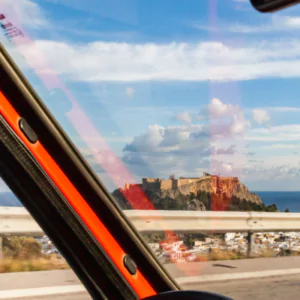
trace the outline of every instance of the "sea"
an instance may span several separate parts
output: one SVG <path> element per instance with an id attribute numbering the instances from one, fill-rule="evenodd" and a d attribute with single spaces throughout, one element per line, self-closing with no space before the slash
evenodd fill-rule
<path id="1" fill-rule="evenodd" d="M 278 209 L 278 210 L 283 212 L 288 208 L 290 212 L 300 212 L 300 191 L 298 192 L 285 192 L 287 191 L 282 192 L 278 192 L 278 191 L 274 192 L 268 191 L 269 192 L 264 191 L 260 192 L 260 191 L 257 192 L 253 192 L 257 194 L 258 194 L 265 205 L 277 204 L 276 205 Z"/>
<path id="2" fill-rule="evenodd" d="M 278 210 L 284 212 L 288 208 L 290 212 L 300 212 L 300 192 L 275 192 L 267 191 L 269 192 L 262 191 L 254 192 L 259 195 L 265 205 L 276 204 Z M 0 192 L 0 206 L 23 206 L 14 194 L 10 192 Z"/>

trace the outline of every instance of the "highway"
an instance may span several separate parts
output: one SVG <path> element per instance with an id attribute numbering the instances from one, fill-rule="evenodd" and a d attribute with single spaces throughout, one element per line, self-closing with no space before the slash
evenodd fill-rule
<path id="1" fill-rule="evenodd" d="M 182 288 L 189 289 L 199 289 L 203 290 L 216 292 L 227 296 L 232 298 L 236 300 L 279 300 L 286 299 L 293 300 L 299 299 L 300 289 L 300 274 L 298 275 L 294 275 L 274 277 L 252 279 L 248 280 L 244 280 L 230 281 L 206 284 L 201 284 L 185 286 Z"/>
<path id="2" fill-rule="evenodd" d="M 165 267 L 169 273 L 176 278 L 189 278 L 202 276 L 201 282 L 206 281 L 211 277 L 217 275 L 227 274 L 232 275 L 236 274 L 253 273 L 258 274 L 267 270 L 274 272 L 280 270 L 291 270 L 296 269 L 300 274 L 300 256 L 293 256 L 291 257 L 269 258 L 258 258 L 252 259 L 232 260 L 212 261 L 200 262 L 189 263 L 171 264 L 166 264 Z"/>
<path id="3" fill-rule="evenodd" d="M 72 270 L 54 270 L 52 271 L 26 272 L 12 273 L 6 273 L 0 274 L 0 299 L 47 299 L 53 299 L 54 295 L 58 299 L 72 299 L 76 300 L 83 299 L 91 299 Z M 20 295 L 27 295 L 25 294 L 34 295 L 38 295 L 35 297 L 20 297 Z M 47 296 L 40 296 L 46 292 L 53 293 Z M 78 292 L 78 288 L 83 291 Z"/>
<path id="4" fill-rule="evenodd" d="M 300 257 L 286 257 L 282 258 L 265 258 L 244 260 L 191 263 L 169 264 L 164 266 L 179 282 L 185 279 L 185 283 L 181 284 L 182 288 L 187 289 L 198 289 L 216 292 L 223 294 L 238 300 L 265 300 L 298 299 L 300 292 Z M 49 300 L 54 298 L 64 300 L 86 300 L 91 299 L 84 290 L 75 274 L 70 270 L 60 270 L 56 271 L 47 271 L 18 273 L 0 274 L 0 299 L 24 299 L 31 300 L 44 299 Z M 32 291 L 35 293 L 39 293 L 45 289 L 52 293 L 47 296 L 42 296 L 38 294 L 31 296 L 29 292 L 27 297 L 20 297 L 20 294 L 24 295 L 25 292 Z M 282 272 L 280 276 L 276 275 L 278 272 Z M 268 275 L 264 275 L 267 271 Z M 61 295 L 58 291 L 62 291 Z"/>
<path id="5" fill-rule="evenodd" d="M 189 289 L 199 289 L 217 292 L 237 300 L 280 300 L 285 299 L 294 300 L 299 299 L 300 287 L 300 275 L 295 276 L 266 278 L 262 280 L 255 279 L 230 282 L 223 282 L 207 284 L 201 284 L 189 287 Z M 77 294 L 55 296 L 57 300 L 91 300 L 87 293 L 79 293 Z M 35 300 L 42 299 L 49 300 L 53 299 L 53 296 L 43 297 L 34 297 L 26 298 L 26 300 Z M 17 300 L 22 298 L 13 298 Z"/>

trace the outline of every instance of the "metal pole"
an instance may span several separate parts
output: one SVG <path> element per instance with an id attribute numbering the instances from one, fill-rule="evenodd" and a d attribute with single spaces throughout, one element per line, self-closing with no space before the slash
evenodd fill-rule
<path id="1" fill-rule="evenodd" d="M 248 239 L 248 257 L 251 257 L 253 254 L 253 244 L 254 236 L 253 232 L 248 232 L 247 241 Z"/>
<path id="2" fill-rule="evenodd" d="M 2 262 L 3 258 L 3 239 L 1 235 L 0 237 L 0 262 Z"/>

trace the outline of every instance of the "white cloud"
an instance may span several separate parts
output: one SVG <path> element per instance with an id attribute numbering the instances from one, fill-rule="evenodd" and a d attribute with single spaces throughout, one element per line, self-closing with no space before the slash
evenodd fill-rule
<path id="1" fill-rule="evenodd" d="M 262 149 L 270 149 L 274 150 L 281 149 L 300 149 L 300 145 L 292 144 L 273 144 L 269 145 L 260 145 L 259 148 Z"/>
<path id="2" fill-rule="evenodd" d="M 246 140 L 259 141 L 300 141 L 300 125 L 298 124 L 291 124 L 287 125 L 284 125 L 274 126 L 268 129 L 266 128 L 261 128 L 251 129 L 247 135 L 245 137 Z"/>
<path id="3" fill-rule="evenodd" d="M 135 94 L 136 90 L 134 88 L 130 87 L 126 87 L 126 88 L 125 92 L 127 97 L 131 97 Z"/>
<path id="4" fill-rule="evenodd" d="M 239 134 L 243 134 L 250 126 L 250 125 L 249 121 L 245 118 L 243 113 L 242 112 L 238 112 L 240 113 L 233 115 L 233 120 L 231 126 L 231 130 L 232 134 L 238 135 Z"/>
<path id="5" fill-rule="evenodd" d="M 212 145 L 211 150 L 211 154 L 214 155 L 232 155 L 236 153 L 237 152 L 237 148 L 236 145 L 230 145 L 229 147 L 225 148 L 218 148 L 214 145 Z"/>
<path id="6" fill-rule="evenodd" d="M 164 128 L 159 126 L 159 125 L 154 124 L 156 125 L 152 125 L 148 126 L 147 132 L 141 135 L 134 138 L 132 142 L 125 147 L 125 150 L 133 152 L 140 151 L 144 152 L 159 146 L 163 141 L 164 140 L 165 130 Z M 172 131 L 172 129 L 169 130 Z"/>
<path id="7" fill-rule="evenodd" d="M 187 123 L 191 123 L 192 121 L 192 119 L 189 113 L 187 112 L 181 112 L 183 113 L 178 113 L 175 118 L 178 120 L 183 121 Z"/>
<path id="8" fill-rule="evenodd" d="M 261 28 L 260 32 L 266 32 L 273 31 L 273 27 L 271 26 L 259 26 L 251 25 L 239 24 L 236 24 L 228 26 L 227 30 L 234 33 L 257 33 L 259 32 L 259 28 Z"/>
<path id="9" fill-rule="evenodd" d="M 300 27 L 300 17 L 296 17 L 286 16 L 287 17 L 283 17 L 282 22 L 287 28 L 292 28 L 299 29 Z"/>
<path id="10" fill-rule="evenodd" d="M 232 165 L 227 163 L 221 162 L 218 166 L 214 165 L 212 169 L 215 172 L 213 173 L 219 174 L 217 173 L 222 173 L 223 177 L 225 175 L 232 174 L 230 173 L 234 170 L 233 169 Z"/>
<path id="11" fill-rule="evenodd" d="M 300 111 L 300 107 L 285 107 L 281 106 L 283 107 L 268 107 L 265 109 L 269 111 L 282 112 L 298 112 Z"/>
<path id="12" fill-rule="evenodd" d="M 256 25 L 237 24 L 231 25 L 226 26 L 225 29 L 231 32 L 240 33 L 252 33 L 281 32 L 288 31 L 290 34 L 291 30 L 298 30 L 300 27 L 300 17 L 294 16 L 272 15 L 269 20 L 271 20 L 267 23 Z"/>
<path id="13" fill-rule="evenodd" d="M 269 113 L 265 110 L 261 109 L 254 109 L 252 112 L 252 116 L 253 120 L 257 122 L 260 125 L 269 121 L 270 121 L 270 117 Z"/>
<path id="14" fill-rule="evenodd" d="M 222 176 L 232 176 L 239 177 L 241 180 L 243 176 L 243 169 L 248 161 L 242 160 L 241 161 L 239 155 L 234 154 L 236 155 L 233 157 L 229 157 L 227 158 L 232 158 L 225 161 L 223 160 L 212 158 L 210 161 L 210 172 L 214 174 L 219 174 Z"/>
<path id="15" fill-rule="evenodd" d="M 199 156 L 203 158 L 212 155 L 223 155 L 234 154 L 236 151 L 236 147 L 232 145 L 222 148 L 215 146 L 212 142 L 216 137 L 213 131 L 211 132 L 210 127 L 205 125 L 174 126 L 163 127 L 155 124 L 156 125 L 150 125 L 145 133 L 135 137 L 132 141 L 125 146 L 123 151 L 126 153 L 138 153 L 139 158 L 140 160 L 140 155 L 146 159 L 151 159 L 153 156 L 158 157 L 173 156 L 180 160 L 186 156 Z M 229 131 L 230 127 L 223 126 L 223 136 L 228 136 L 233 134 Z M 221 135 L 221 132 L 217 132 L 217 136 Z M 149 165 L 152 165 L 151 161 L 148 161 Z"/>
<path id="16" fill-rule="evenodd" d="M 11 190 L 10 189 L 2 179 L 0 177 L 0 192 L 10 192 Z"/>
<path id="17" fill-rule="evenodd" d="M 121 81 L 128 82 L 153 80 L 160 81 L 164 80 L 199 81 L 204 81 L 208 80 L 219 81 L 246 80 L 259 78 L 278 77 L 300 77 L 300 39 L 293 40 L 281 40 L 257 43 L 254 45 L 236 46 L 219 42 L 201 42 L 194 44 L 183 43 L 157 44 L 150 43 L 142 44 L 115 43 L 109 42 L 97 42 L 86 44 L 68 44 L 63 42 L 47 41 L 36 41 L 36 46 L 30 45 L 24 45 L 22 49 L 27 59 L 34 61 L 36 66 L 40 66 L 40 72 L 49 72 L 39 61 L 38 48 L 51 63 L 55 70 L 73 80 L 81 80 L 90 82 L 109 81 Z"/>
<path id="18" fill-rule="evenodd" d="M 300 17 L 296 16 L 287 16 L 274 14 L 264 19 L 264 23 L 256 22 L 254 24 L 236 23 L 222 23 L 217 27 L 208 26 L 201 22 L 196 22 L 192 24 L 192 28 L 193 27 L 200 30 L 209 31 L 214 31 L 235 33 L 242 34 L 251 34 L 274 33 L 278 33 L 284 32 L 293 33 L 293 32 L 297 33 L 297 31 L 300 27 Z"/>
<path id="19" fill-rule="evenodd" d="M 218 109 L 215 110 L 217 118 L 210 122 L 203 124 L 189 124 L 181 126 L 168 126 L 150 125 L 145 132 L 138 136 L 134 137 L 132 141 L 125 146 L 123 150 L 124 152 L 123 161 L 131 166 L 141 165 L 150 166 L 155 174 L 165 176 L 172 170 L 178 174 L 188 176 L 198 176 L 200 171 L 209 170 L 211 159 L 229 157 L 234 155 L 236 160 L 236 153 L 242 152 L 238 144 L 238 139 L 243 136 L 248 127 L 248 122 L 245 118 L 242 112 L 235 109 L 229 110 L 225 109 L 222 102 L 218 99 Z M 224 174 L 234 173 L 236 171 L 229 162 L 223 162 L 215 161 L 212 170 Z M 235 146 L 233 142 L 237 143 Z"/>
<path id="20" fill-rule="evenodd" d="M 273 15 L 272 17 L 272 21 L 273 29 L 276 30 L 289 30 L 294 29 L 296 30 L 300 28 L 300 17 L 296 16 L 280 15 Z"/>
<path id="21" fill-rule="evenodd" d="M 227 104 L 223 103 L 220 99 L 214 98 L 213 98 L 208 106 L 203 108 L 200 113 L 198 118 L 201 120 L 202 119 L 207 117 L 212 118 L 220 118 L 233 115 L 240 111 L 240 109 L 238 106 L 234 106 L 231 104 Z"/>
<path id="22" fill-rule="evenodd" d="M 4 14 L 9 21 L 13 22 L 15 26 L 24 25 L 30 27 L 36 27 L 40 28 L 43 26 L 47 25 L 47 21 L 44 13 L 40 6 L 34 2 L 29 0 L 0 0 L 0 13 Z"/>
<path id="23" fill-rule="evenodd" d="M 245 119 L 244 115 L 241 110 L 239 106 L 235 106 L 231 104 L 227 104 L 223 103 L 220 99 L 213 98 L 207 106 L 202 108 L 198 116 L 198 120 L 211 120 L 215 122 L 211 124 L 210 129 L 213 137 L 215 135 L 219 137 L 223 136 L 222 132 L 225 127 L 227 127 L 227 131 L 234 135 L 243 134 L 250 126 L 249 121 Z M 227 120 L 228 118 L 231 119 L 229 123 L 225 121 L 222 123 L 220 123 L 220 120 Z"/>
<path id="24" fill-rule="evenodd" d="M 281 32 L 286 31 L 291 32 L 291 30 L 298 30 L 300 27 L 300 17 L 291 16 L 273 15 L 272 16 L 269 23 L 262 24 L 258 25 L 251 25 L 237 24 L 228 26 L 228 30 L 232 32 L 241 33 L 252 33 Z"/>
<path id="25" fill-rule="evenodd" d="M 200 176 L 202 171 L 207 171 L 224 176 L 238 176 L 245 182 L 259 186 L 258 177 L 266 182 L 267 175 L 269 181 L 286 180 L 295 180 L 300 176 L 296 160 L 295 155 L 289 156 L 276 150 L 296 149 L 300 147 L 283 143 L 287 141 L 300 141 L 300 125 L 283 125 L 270 128 L 258 128 L 250 129 L 248 121 L 239 107 L 225 107 L 221 100 L 211 102 L 218 103 L 214 119 L 203 119 L 203 121 L 209 121 L 204 124 L 190 124 L 183 126 L 166 126 L 152 125 L 143 133 L 132 140 L 124 149 L 123 161 L 135 172 L 138 168 L 139 174 L 167 177 L 169 173 L 173 173 L 184 176 Z M 256 160 L 251 159 L 252 151 L 245 153 L 245 140 L 264 141 L 280 141 L 271 145 L 265 144 L 254 145 Z M 267 121 L 267 117 L 262 113 L 255 117 L 260 122 Z M 151 169 L 152 173 L 146 173 L 142 170 L 147 167 Z M 268 155 L 265 157 L 264 150 L 268 149 Z"/>
<path id="26" fill-rule="evenodd" d="M 271 166 L 266 167 L 260 164 L 253 164 L 255 165 L 250 165 L 245 167 L 244 170 L 244 174 L 247 175 L 248 180 L 260 180 L 267 181 L 280 180 L 284 179 L 298 177 L 299 179 L 300 172 L 300 168 L 294 165 L 288 164 L 275 164 Z"/>

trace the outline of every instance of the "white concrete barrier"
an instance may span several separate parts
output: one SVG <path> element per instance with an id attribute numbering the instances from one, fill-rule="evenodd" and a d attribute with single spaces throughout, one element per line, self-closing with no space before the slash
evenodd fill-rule
<path id="1" fill-rule="evenodd" d="M 125 214 L 140 232 L 159 231 L 203 232 L 214 232 L 218 233 L 227 232 L 252 232 L 275 231 L 300 231 L 300 213 L 247 212 L 234 212 L 194 211 L 174 211 L 152 210 L 125 210 Z M 0 207 L 0 235 L 31 235 L 36 236 L 43 235 L 43 232 L 24 207 Z"/>
<path id="2" fill-rule="evenodd" d="M 169 211 L 129 210 L 124 212 L 139 231 L 164 231 L 164 230 L 188 232 L 214 232 L 218 233 L 227 232 L 243 232 L 284 231 L 300 231 L 300 213 L 284 213 L 262 212 L 233 212 L 197 211 Z"/>
<path id="3" fill-rule="evenodd" d="M 16 235 L 23 236 L 27 235 L 34 236 L 40 236 L 44 234 L 40 227 L 36 222 L 31 216 L 25 208 L 21 207 L 0 207 L 0 235 Z"/>

